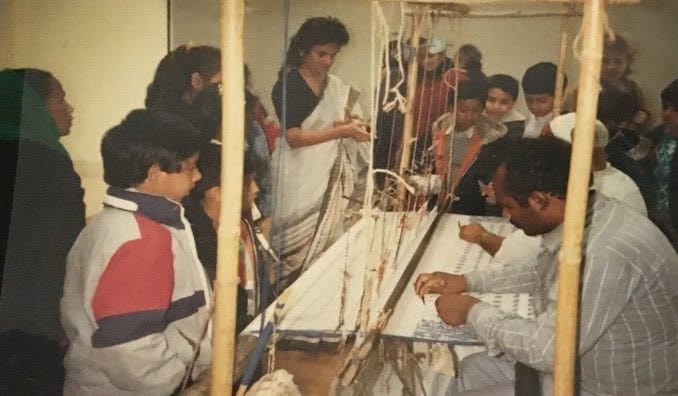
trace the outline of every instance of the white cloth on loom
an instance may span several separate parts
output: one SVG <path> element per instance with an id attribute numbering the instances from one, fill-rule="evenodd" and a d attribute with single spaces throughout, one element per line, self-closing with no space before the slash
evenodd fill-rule
<path id="1" fill-rule="evenodd" d="M 359 144 L 352 139 L 337 139 L 311 146 L 291 148 L 283 134 L 277 140 L 277 148 L 272 155 L 271 163 L 274 197 L 274 211 L 272 221 L 272 245 L 278 249 L 284 264 L 283 275 L 286 275 L 302 266 L 306 267 L 313 258 L 323 251 L 343 233 L 341 213 L 336 213 L 334 217 L 323 223 L 321 210 L 343 212 L 348 202 L 340 196 L 350 195 L 351 191 L 339 191 L 331 209 L 324 206 L 333 168 L 337 162 L 338 156 L 343 155 L 341 165 L 343 170 L 353 174 L 352 180 L 357 180 L 357 176 L 361 169 L 357 166 L 359 157 L 366 163 L 369 156 L 369 146 L 363 142 Z M 321 130 L 331 127 L 335 121 L 343 121 L 350 87 L 330 73 L 327 78 L 327 85 L 317 106 L 301 125 L 302 130 Z M 315 232 L 321 225 L 323 229 L 324 241 L 317 241 L 321 234 Z M 357 103 L 352 113 L 359 116 L 362 112 Z M 300 249 L 300 254 L 290 260 L 290 253 Z"/>

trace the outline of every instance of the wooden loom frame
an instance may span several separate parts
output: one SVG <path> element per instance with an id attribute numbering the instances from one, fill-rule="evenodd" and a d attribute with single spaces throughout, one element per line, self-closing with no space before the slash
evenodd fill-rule
<path id="1" fill-rule="evenodd" d="M 576 120 L 566 204 L 562 245 L 560 256 L 556 328 L 556 343 L 554 365 L 554 395 L 573 395 L 578 321 L 581 251 L 588 194 L 588 176 L 590 171 L 603 44 L 603 27 L 606 4 L 638 3 L 639 0 L 464 0 L 459 1 L 429 0 L 408 0 L 413 5 L 456 3 L 466 4 L 537 3 L 583 4 L 584 8 L 581 30 L 583 34 L 579 86 L 576 111 L 579 115 Z M 222 103 L 222 116 L 224 128 L 230 132 L 223 136 L 221 178 L 222 186 L 227 184 L 232 187 L 224 190 L 220 205 L 221 220 L 218 232 L 217 274 L 214 286 L 213 355 L 210 392 L 213 396 L 231 394 L 235 348 L 235 330 L 238 252 L 244 149 L 244 101 L 243 46 L 244 0 L 221 0 L 221 12 L 223 90 L 228 93 Z M 561 26 L 559 68 L 561 70 L 566 36 L 565 29 Z M 411 137 L 412 113 L 407 111 L 405 125 L 410 127 L 403 132 L 403 142 L 407 134 Z M 409 66 L 408 79 L 416 78 L 416 67 Z M 562 87 L 562 70 L 558 75 L 557 86 Z M 411 94 L 415 89 L 408 89 L 408 102 Z M 562 99 L 554 107 L 559 110 Z M 379 0 L 384 1 L 404 1 L 400 0 Z"/>

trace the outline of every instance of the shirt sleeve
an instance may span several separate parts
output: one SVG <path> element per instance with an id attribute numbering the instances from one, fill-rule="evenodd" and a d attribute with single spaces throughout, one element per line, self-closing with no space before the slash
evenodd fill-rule
<path id="1" fill-rule="evenodd" d="M 534 265 L 495 265 L 488 268 L 473 271 L 464 275 L 468 287 L 468 291 L 479 292 L 512 293 L 533 293 L 535 287 L 538 274 Z"/>
<path id="2" fill-rule="evenodd" d="M 535 319 L 526 319 L 513 314 L 506 313 L 486 303 L 475 304 L 469 312 L 467 321 L 473 328 L 477 335 L 488 347 L 490 351 L 502 351 L 509 354 L 516 360 L 529 365 L 538 370 L 550 372 L 553 368 L 555 328 L 555 312 L 557 289 L 557 282 L 549 291 L 549 301 L 545 311 L 537 315 Z M 615 320 L 628 301 L 639 280 L 639 275 L 620 264 L 624 259 L 604 253 L 587 257 L 582 289 L 579 341 L 579 354 L 588 351 Z"/>

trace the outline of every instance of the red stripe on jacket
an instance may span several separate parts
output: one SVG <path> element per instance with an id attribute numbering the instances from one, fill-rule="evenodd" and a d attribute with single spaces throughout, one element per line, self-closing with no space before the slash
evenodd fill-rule
<path id="1" fill-rule="evenodd" d="M 140 233 L 141 238 L 123 243 L 113 255 L 100 278 L 91 303 L 95 320 L 111 316 L 149 310 L 166 309 L 170 306 L 174 283 L 173 255 L 170 232 L 161 225 L 139 214 L 134 214 Z"/>

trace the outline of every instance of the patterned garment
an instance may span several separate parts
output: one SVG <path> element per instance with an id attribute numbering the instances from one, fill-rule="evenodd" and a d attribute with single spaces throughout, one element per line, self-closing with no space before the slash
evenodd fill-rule
<path id="1" fill-rule="evenodd" d="M 672 160 L 678 145 L 678 137 L 675 137 L 665 134 L 657 148 L 656 156 L 657 166 L 654 171 L 655 187 L 657 203 L 657 210 L 661 213 L 668 212 L 669 208 L 669 201 L 668 190 L 670 178 Z"/>

